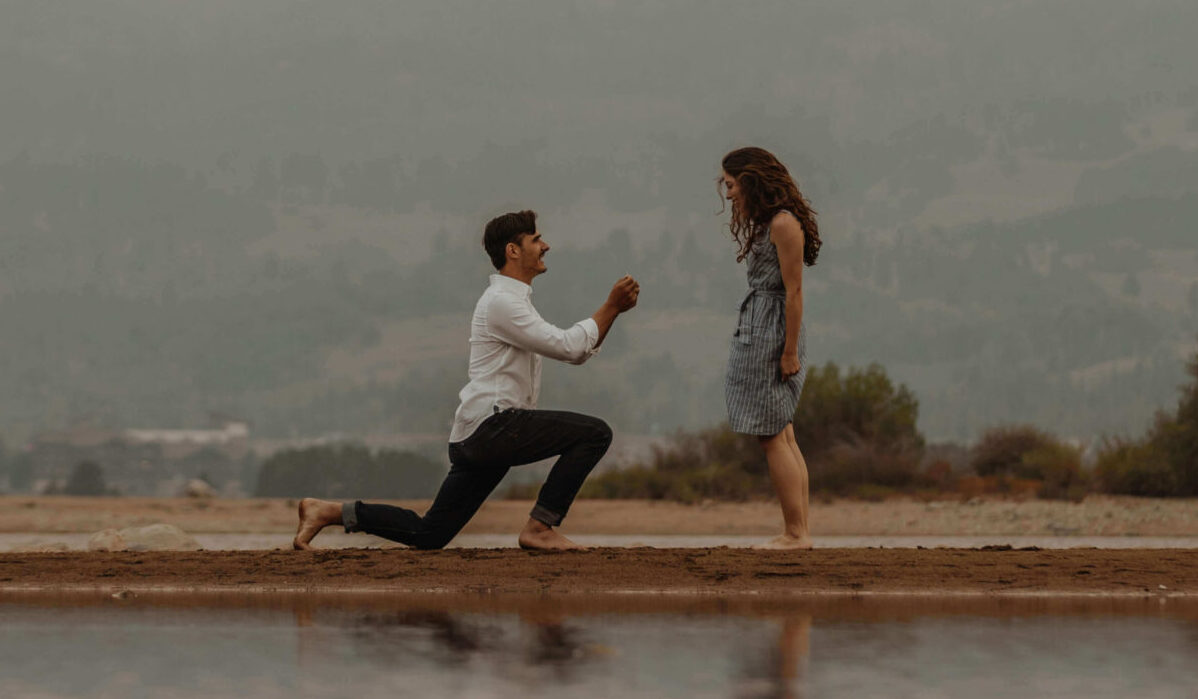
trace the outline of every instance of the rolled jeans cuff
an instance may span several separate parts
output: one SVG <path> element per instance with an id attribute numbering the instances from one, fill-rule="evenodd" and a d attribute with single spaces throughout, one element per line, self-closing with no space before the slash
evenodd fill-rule
<path id="1" fill-rule="evenodd" d="M 360 501 L 346 502 L 342 504 L 342 522 L 347 533 L 360 531 L 357 512 L 357 506 Z"/>
<path id="2" fill-rule="evenodd" d="M 548 526 L 553 527 L 559 526 L 565 517 L 547 508 L 538 502 L 530 512 L 530 517 Z"/>

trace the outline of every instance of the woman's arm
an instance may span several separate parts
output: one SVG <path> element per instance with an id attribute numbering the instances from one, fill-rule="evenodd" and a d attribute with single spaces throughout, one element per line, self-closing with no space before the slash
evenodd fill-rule
<path id="1" fill-rule="evenodd" d="M 777 248 L 781 271 L 786 292 L 785 303 L 785 342 L 779 367 L 784 381 L 800 371 L 798 353 L 798 337 L 802 322 L 803 306 L 802 278 L 804 262 L 804 235 L 801 225 L 795 217 L 788 213 L 783 212 L 776 215 L 771 223 L 771 240 Z"/>

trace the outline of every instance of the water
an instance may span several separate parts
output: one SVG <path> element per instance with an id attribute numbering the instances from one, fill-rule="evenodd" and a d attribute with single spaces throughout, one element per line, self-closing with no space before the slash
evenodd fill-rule
<path id="1" fill-rule="evenodd" d="M 987 535 L 983 536 L 925 536 L 824 536 L 815 538 L 816 548 L 864 548 L 868 547 L 905 548 L 925 547 L 976 548 L 984 546 L 1010 545 L 1015 548 L 1034 546 L 1049 549 L 1072 548 L 1198 548 L 1198 537 L 1024 536 Z M 660 548 L 747 547 L 767 539 L 766 535 L 743 536 L 697 535 L 571 535 L 572 539 L 586 546 L 632 547 L 645 546 Z M 215 533 L 193 535 L 200 546 L 207 550 L 265 550 L 291 547 L 292 533 Z M 91 533 L 0 533 L 0 552 L 37 549 L 57 544 L 67 550 L 86 550 Z M 347 534 L 330 529 L 320 534 L 313 544 L 320 548 L 378 547 L 397 546 L 393 542 L 363 534 Z M 463 534 L 450 543 L 451 548 L 507 548 L 516 546 L 516 534 Z"/>
<path id="2" fill-rule="evenodd" d="M 698 598 L 629 597 L 508 599 L 479 596 L 162 595 L 120 600 L 101 596 L 6 595 L 0 598 L 0 697 L 397 697 L 923 697 L 1063 697 L 1198 697 L 1198 604 L 1185 600 L 906 600 L 782 600 L 753 602 Z"/>

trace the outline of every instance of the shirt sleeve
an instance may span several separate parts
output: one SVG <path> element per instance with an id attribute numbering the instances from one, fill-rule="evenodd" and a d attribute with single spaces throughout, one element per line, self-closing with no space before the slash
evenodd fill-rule
<path id="1" fill-rule="evenodd" d="M 500 294 L 493 299 L 488 314 L 488 328 L 497 338 L 511 345 L 557 360 L 574 364 L 581 364 L 599 351 L 596 347 L 599 335 L 597 323 L 591 318 L 587 318 L 566 329 L 559 328 L 545 321 L 527 300 L 514 298 L 508 295 Z"/>

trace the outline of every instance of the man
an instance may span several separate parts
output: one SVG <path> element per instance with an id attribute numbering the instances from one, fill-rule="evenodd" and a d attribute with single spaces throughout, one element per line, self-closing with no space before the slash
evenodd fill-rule
<path id="1" fill-rule="evenodd" d="M 545 322 L 531 304 L 531 281 L 547 270 L 543 258 L 550 248 L 537 230 L 535 212 L 523 211 L 501 215 L 486 224 L 483 245 L 497 271 L 473 312 L 468 384 L 462 389 L 448 447 L 451 467 L 431 507 L 423 517 L 405 508 L 360 502 L 340 503 L 307 498 L 299 504 L 299 527 L 293 544 L 296 549 L 309 549 L 312 538 L 327 525 L 342 524 L 347 532 L 362 531 L 422 549 L 444 548 L 470 519 L 510 468 L 559 455 L 518 538 L 519 546 L 530 549 L 582 549 L 553 529 L 561 523 L 583 482 L 610 445 L 612 432 L 604 420 L 575 413 L 537 410 L 542 356 L 579 365 L 596 353 L 617 316 L 636 306 L 640 285 L 628 275 L 616 282 L 602 306 L 591 316 L 564 330 Z"/>

